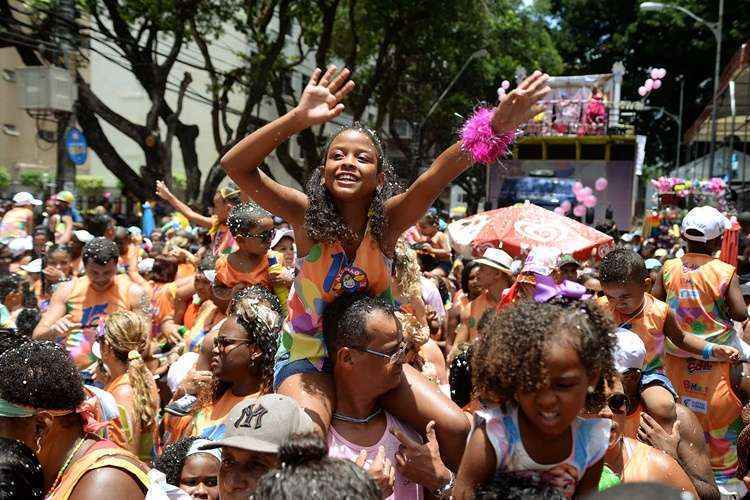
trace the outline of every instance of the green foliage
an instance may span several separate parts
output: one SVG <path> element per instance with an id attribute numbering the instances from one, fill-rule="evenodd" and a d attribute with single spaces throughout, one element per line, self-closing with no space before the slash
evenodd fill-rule
<path id="1" fill-rule="evenodd" d="M 178 189 L 183 190 L 186 188 L 186 178 L 184 174 L 181 174 L 177 173 L 179 174 L 174 174 L 172 179 L 173 187 Z"/>
<path id="2" fill-rule="evenodd" d="M 19 179 L 22 184 L 36 190 L 42 190 L 44 187 L 44 176 L 43 172 L 32 170 L 20 172 L 20 177 Z"/>
<path id="3" fill-rule="evenodd" d="M 7 169 L 3 166 L 0 166 L 0 190 L 6 190 L 10 185 L 11 180 L 11 176 Z"/>
<path id="4" fill-rule="evenodd" d="M 85 196 L 97 196 L 103 193 L 104 187 L 104 183 L 102 178 L 94 175 L 76 175 L 75 183 L 77 192 Z"/>

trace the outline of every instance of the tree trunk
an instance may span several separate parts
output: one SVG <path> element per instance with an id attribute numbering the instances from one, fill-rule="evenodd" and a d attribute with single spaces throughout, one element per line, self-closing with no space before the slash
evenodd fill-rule
<path id="1" fill-rule="evenodd" d="M 200 196 L 201 178 L 202 175 L 199 166 L 196 143 L 200 128 L 196 125 L 185 125 L 178 121 L 175 133 L 180 146 L 186 178 L 186 191 L 187 203 L 193 203 L 199 200 Z"/>

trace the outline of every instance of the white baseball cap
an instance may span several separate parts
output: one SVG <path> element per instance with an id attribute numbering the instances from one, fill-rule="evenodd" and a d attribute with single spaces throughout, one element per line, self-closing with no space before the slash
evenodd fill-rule
<path id="1" fill-rule="evenodd" d="M 500 270 L 512 276 L 512 269 L 513 261 L 512 257 L 502 250 L 497 248 L 487 248 L 482 257 L 474 260 L 476 263 Z"/>
<path id="2" fill-rule="evenodd" d="M 271 243 L 271 248 L 273 248 L 285 237 L 290 237 L 294 242 L 294 230 L 285 228 L 283 229 L 276 230 L 273 239 Z"/>
<path id="3" fill-rule="evenodd" d="M 630 369 L 642 369 L 646 355 L 646 351 L 645 344 L 638 335 L 627 329 L 619 328 L 615 331 L 616 341 L 613 353 L 613 357 L 615 369 L 621 374 Z"/>
<path id="4" fill-rule="evenodd" d="M 728 218 L 726 217 L 714 207 L 705 206 L 696 207 L 689 211 L 682 222 L 682 235 L 685 239 L 698 242 L 707 242 L 723 235 L 724 231 L 731 228 L 731 224 Z M 701 234 L 687 234 L 688 229 Z"/>
<path id="5" fill-rule="evenodd" d="M 26 264 L 20 266 L 20 270 L 21 269 L 29 273 L 41 273 L 42 269 L 42 259 L 38 258 L 31 261 Z"/>
<path id="6" fill-rule="evenodd" d="M 14 195 L 13 200 L 14 203 L 21 206 L 28 205 L 33 205 L 38 206 L 42 204 L 41 200 L 34 198 L 34 196 L 28 192 L 20 192 Z"/>
<path id="7" fill-rule="evenodd" d="M 94 237 L 90 232 L 89 232 L 85 230 L 76 230 L 72 232 L 78 240 L 83 243 L 87 243 L 95 238 Z"/>

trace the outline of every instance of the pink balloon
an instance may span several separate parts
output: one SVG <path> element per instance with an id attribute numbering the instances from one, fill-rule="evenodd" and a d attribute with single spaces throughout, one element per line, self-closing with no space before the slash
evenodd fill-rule
<path id="1" fill-rule="evenodd" d="M 554 213 L 561 216 L 565 213 L 561 207 L 555 207 L 554 209 Z"/>
<path id="2" fill-rule="evenodd" d="M 586 187 L 581 190 L 581 193 L 585 194 L 584 195 L 584 197 L 588 197 L 588 196 L 592 195 L 593 191 L 590 187 Z"/>
<path id="3" fill-rule="evenodd" d="M 562 208 L 563 212 L 566 213 L 571 210 L 572 204 L 571 206 L 571 202 L 567 200 L 566 200 L 561 203 L 560 208 Z"/>
<path id="4" fill-rule="evenodd" d="M 652 79 L 656 79 L 660 78 L 660 72 L 658 68 L 654 68 L 650 71 L 650 75 Z"/>
<path id="5" fill-rule="evenodd" d="M 650 79 L 647 79 L 644 83 L 643 87 L 647 89 L 647 90 L 651 90 L 652 89 L 654 84 L 654 80 Z"/>
<path id="6" fill-rule="evenodd" d="M 608 182 L 606 178 L 600 177 L 595 182 L 595 187 L 596 191 L 602 191 L 606 189 L 608 185 Z"/>
<path id="7" fill-rule="evenodd" d="M 573 210 L 573 214 L 577 217 L 582 217 L 586 215 L 586 207 L 582 205 L 576 205 Z"/>
<path id="8" fill-rule="evenodd" d="M 583 184 L 580 182 L 574 182 L 572 190 L 574 194 L 575 194 L 583 188 Z"/>
<path id="9" fill-rule="evenodd" d="M 655 80 L 653 83 L 653 90 L 657 90 L 661 87 L 662 83 L 662 81 L 660 80 Z"/>
<path id="10" fill-rule="evenodd" d="M 660 71 L 660 75 L 659 78 L 661 79 L 665 78 L 667 74 L 667 70 L 664 68 L 662 68 L 658 71 Z"/>
<path id="11" fill-rule="evenodd" d="M 501 84 L 501 88 L 502 88 L 506 90 L 510 87 L 510 82 L 507 80 L 503 80 Z"/>
<path id="12" fill-rule="evenodd" d="M 582 203 L 585 198 L 586 200 L 586 195 L 583 191 L 583 189 L 582 189 L 575 193 L 576 201 L 580 203 Z"/>
<path id="13" fill-rule="evenodd" d="M 644 97 L 648 94 L 648 90 L 643 86 L 640 86 L 638 90 L 638 94 L 642 97 Z"/>
<path id="14" fill-rule="evenodd" d="M 584 206 L 590 208 L 596 206 L 597 202 L 597 197 L 594 195 L 589 195 L 583 202 Z"/>

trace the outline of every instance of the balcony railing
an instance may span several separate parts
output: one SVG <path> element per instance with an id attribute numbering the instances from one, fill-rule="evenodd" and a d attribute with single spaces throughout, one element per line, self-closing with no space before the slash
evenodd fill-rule
<path id="1" fill-rule="evenodd" d="M 591 99 L 586 101 L 576 100 L 552 100 L 541 102 L 545 108 L 543 112 L 539 114 L 526 124 L 520 127 L 526 136 L 587 136 L 608 135 L 609 109 L 607 104 L 598 100 Z"/>

